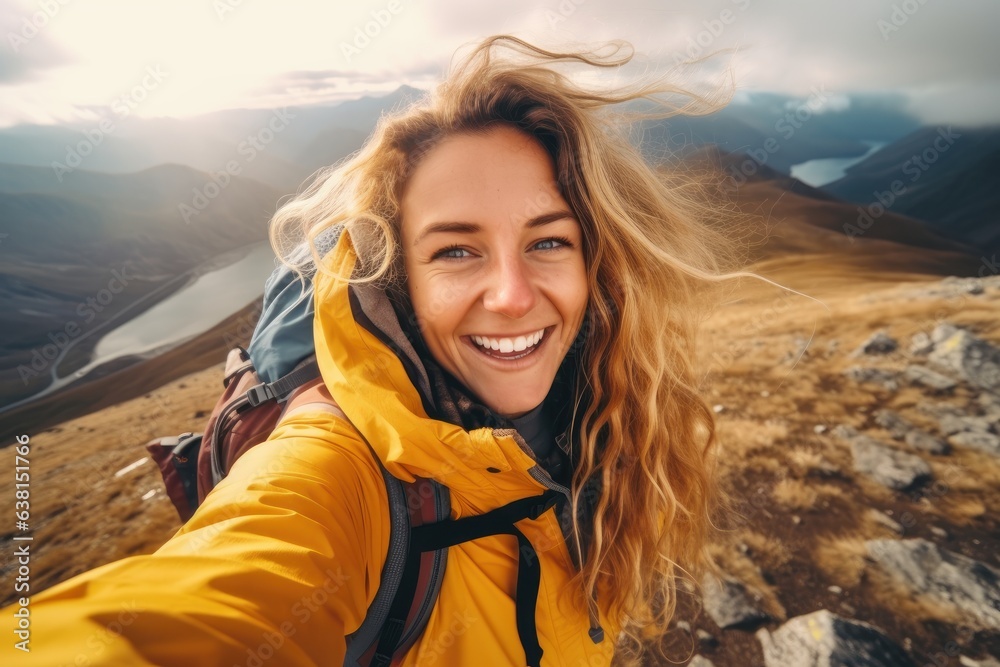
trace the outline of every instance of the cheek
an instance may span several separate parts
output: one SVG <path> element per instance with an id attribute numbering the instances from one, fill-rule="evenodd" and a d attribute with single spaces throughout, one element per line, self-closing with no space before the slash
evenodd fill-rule
<path id="1" fill-rule="evenodd" d="M 589 299 L 589 290 L 585 268 L 581 262 L 579 266 L 575 266 L 571 274 L 564 283 L 562 291 L 562 308 L 564 315 L 568 322 L 577 327 L 582 323 Z"/>
<path id="2" fill-rule="evenodd" d="M 416 316 L 427 339 L 444 339 L 452 336 L 458 327 L 464 309 L 460 303 L 465 291 L 459 281 L 443 277 L 417 276 L 416 280 L 411 280 L 410 293 Z"/>

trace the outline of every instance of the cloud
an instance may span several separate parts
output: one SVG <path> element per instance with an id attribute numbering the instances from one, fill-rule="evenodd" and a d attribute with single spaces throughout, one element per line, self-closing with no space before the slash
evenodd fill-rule
<path id="1" fill-rule="evenodd" d="M 171 84 L 142 110 L 144 114 L 186 115 L 235 106 L 278 105 L 349 97 L 406 84 L 427 88 L 440 79 L 454 57 L 490 34 L 511 33 L 549 48 L 592 46 L 617 38 L 632 42 L 637 52 L 634 66 L 621 70 L 621 78 L 666 71 L 679 59 L 724 52 L 690 73 L 711 87 L 731 67 L 736 90 L 769 91 L 804 97 L 820 85 L 832 94 L 892 92 L 906 94 L 938 118 L 950 108 L 967 115 L 966 101 L 975 102 L 984 115 L 1000 116 L 1000 105 L 987 106 L 997 85 L 995 63 L 1000 62 L 1000 42 L 992 33 L 1000 22 L 1000 1 L 987 0 L 844 0 L 838 3 L 815 3 L 798 0 L 672 0 L 667 4 L 642 0 L 512 0 L 506 3 L 469 3 L 457 0 L 402 0 L 397 13 L 386 15 L 387 0 L 359 0 L 355 3 L 316 3 L 311 0 L 287 0 L 281 7 L 268 3 L 245 3 L 222 20 L 201 0 L 184 0 L 142 7 L 128 0 L 90 0 L 86 13 L 70 3 L 16 53 L 8 45 L 0 49 L 0 85 L 9 85 L 20 115 L 98 103 L 132 80 L 131 63 L 163 62 L 173 73 Z M 41 6 L 0 4 L 0 35 L 14 31 Z M 61 53 L 72 53 L 72 66 L 48 72 L 70 60 Z"/>
<path id="2" fill-rule="evenodd" d="M 46 70 L 68 63 L 70 59 L 50 38 L 45 29 L 51 19 L 48 15 L 40 11 L 33 11 L 31 7 L 11 4 L 0 5 L 0 31 L 4 44 L 0 49 L 0 85 L 14 84 L 38 78 Z"/>

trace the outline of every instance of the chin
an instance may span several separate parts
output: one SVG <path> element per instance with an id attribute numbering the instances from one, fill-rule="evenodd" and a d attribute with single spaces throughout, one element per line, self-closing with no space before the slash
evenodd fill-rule
<path id="1" fill-rule="evenodd" d="M 523 389 L 518 392 L 519 398 L 516 402 L 499 403 L 486 399 L 484 402 L 496 413 L 509 418 L 520 416 L 534 409 L 545 400 L 547 392 L 533 392 L 526 394 Z"/>

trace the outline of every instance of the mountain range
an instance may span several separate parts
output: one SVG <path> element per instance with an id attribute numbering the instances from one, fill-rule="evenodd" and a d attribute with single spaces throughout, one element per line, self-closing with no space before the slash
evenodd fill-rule
<path id="1" fill-rule="evenodd" d="M 284 197 L 300 189 L 312 173 L 358 150 L 384 112 L 407 104 L 425 93 L 405 86 L 385 97 L 367 97 L 333 106 L 223 111 L 188 120 L 130 118 L 95 143 L 94 123 L 71 126 L 19 126 L 0 130 L 0 237 L 0 303 L 8 323 L 0 339 L 0 393 L 6 406 L 44 388 L 49 374 L 23 372 L 37 352 L 86 311 L 92 328 L 139 314 L 181 288 L 197 265 L 266 239 L 266 224 Z M 630 126 L 631 136 L 653 162 L 690 164 L 705 159 L 732 176 L 740 205 L 759 209 L 779 200 L 797 222 L 786 226 L 757 260 L 787 258 L 820 245 L 852 254 L 860 263 L 875 248 L 886 270 L 934 273 L 973 273 L 998 249 L 1000 196 L 992 185 L 1000 159 L 1000 128 L 927 128 L 890 97 L 858 96 L 836 105 L 820 92 L 805 100 L 770 94 L 746 95 L 714 115 L 640 121 Z M 864 156 L 874 144 L 884 147 L 851 166 L 836 181 L 815 188 L 789 176 L 792 167 L 810 161 Z M 115 299 L 100 311 L 82 305 L 106 288 L 116 274 L 131 277 Z M 63 360 L 66 373 L 85 364 L 96 342 L 96 335 Z M 66 157 L 78 152 L 78 167 Z"/>

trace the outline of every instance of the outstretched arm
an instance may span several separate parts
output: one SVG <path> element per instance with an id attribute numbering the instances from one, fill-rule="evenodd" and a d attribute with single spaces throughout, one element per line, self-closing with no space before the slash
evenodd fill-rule
<path id="1" fill-rule="evenodd" d="M 13 648 L 13 607 L 0 611 L 0 633 L 7 637 L 0 651 L 0 663 L 62 665 L 243 665 L 280 664 L 292 667 L 343 663 L 345 636 L 358 628 L 376 591 L 387 546 L 385 487 L 375 462 L 355 454 L 365 448 L 343 447 L 358 437 L 346 422 L 322 412 L 303 410 L 288 416 L 267 441 L 251 449 L 235 463 L 229 476 L 211 492 L 189 522 L 154 554 L 128 558 L 85 572 L 30 599 L 31 655 Z"/>

